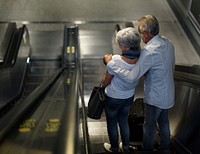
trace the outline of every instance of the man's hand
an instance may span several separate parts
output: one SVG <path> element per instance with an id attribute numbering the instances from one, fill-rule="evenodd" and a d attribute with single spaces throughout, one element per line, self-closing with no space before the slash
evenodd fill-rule
<path id="1" fill-rule="evenodd" d="M 107 64 L 111 59 L 112 61 L 112 54 L 108 54 L 104 55 L 103 60 L 103 62 L 106 66 Z"/>

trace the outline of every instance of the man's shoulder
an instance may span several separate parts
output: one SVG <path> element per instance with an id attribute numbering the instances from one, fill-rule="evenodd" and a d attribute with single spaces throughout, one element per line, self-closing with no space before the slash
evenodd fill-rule
<path id="1" fill-rule="evenodd" d="M 157 49 L 158 50 L 161 48 L 165 48 L 165 46 L 173 46 L 172 42 L 171 41 L 171 40 L 164 36 L 163 36 L 158 35 L 154 37 L 145 47 L 145 49 L 149 52 L 153 51 L 154 53 Z"/>

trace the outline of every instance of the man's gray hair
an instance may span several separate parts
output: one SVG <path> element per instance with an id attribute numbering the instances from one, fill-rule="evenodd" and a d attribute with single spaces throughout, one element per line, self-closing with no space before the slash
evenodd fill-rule
<path id="1" fill-rule="evenodd" d="M 137 21 L 141 22 L 141 24 L 139 28 L 140 32 L 147 31 L 152 35 L 154 36 L 158 34 L 159 32 L 159 24 L 158 20 L 153 16 L 151 15 L 148 15 L 144 16 Z"/>
<path id="2" fill-rule="evenodd" d="M 135 29 L 136 28 L 130 27 L 126 28 L 125 28 L 121 30 L 117 33 L 116 38 L 117 43 L 118 43 L 124 47 L 131 48 L 129 47 L 136 48 L 138 51 L 140 48 L 140 46 L 141 38 L 139 34 Z"/>

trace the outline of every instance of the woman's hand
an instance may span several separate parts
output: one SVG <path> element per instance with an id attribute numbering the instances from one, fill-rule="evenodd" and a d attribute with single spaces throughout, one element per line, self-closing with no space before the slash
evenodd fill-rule
<path id="1" fill-rule="evenodd" d="M 104 55 L 103 60 L 103 62 L 106 66 L 107 64 L 111 59 L 112 61 L 112 54 L 108 54 Z"/>
<path id="2" fill-rule="evenodd" d="M 104 87 L 108 86 L 111 82 L 111 81 L 114 76 L 112 75 L 107 71 L 106 71 L 105 75 L 103 77 L 103 85 Z"/>

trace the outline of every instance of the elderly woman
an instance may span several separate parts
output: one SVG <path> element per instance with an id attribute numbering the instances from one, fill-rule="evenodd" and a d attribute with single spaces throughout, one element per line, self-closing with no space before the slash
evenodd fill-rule
<path id="1" fill-rule="evenodd" d="M 119 78 L 108 71 L 107 71 L 104 78 L 103 83 L 106 88 L 105 89 L 106 98 L 105 103 L 105 110 L 107 122 L 107 129 L 110 143 L 104 143 L 104 147 L 106 151 L 111 152 L 119 152 L 119 146 L 118 123 L 119 125 L 122 143 L 121 151 L 125 152 L 129 150 L 129 134 L 128 115 L 129 109 L 132 103 L 133 103 L 135 88 L 138 83 L 138 80 L 133 84 L 126 82 L 126 80 Z M 121 55 L 106 55 L 108 56 L 112 56 L 112 60 L 114 61 L 116 65 L 127 70 L 131 70 L 134 66 L 138 59 L 140 54 L 140 45 L 141 39 L 139 34 L 134 28 L 130 27 L 119 31 L 116 36 L 116 40 L 121 50 Z"/>

